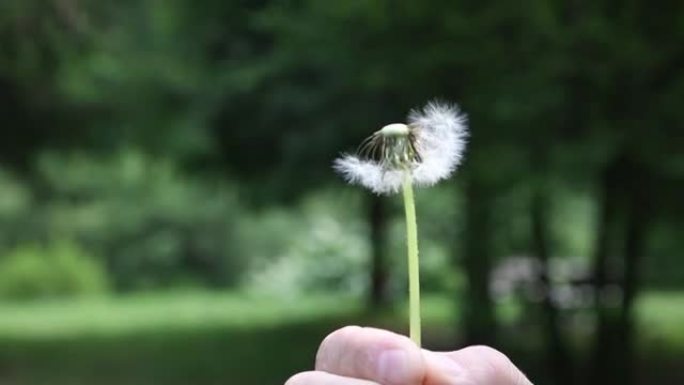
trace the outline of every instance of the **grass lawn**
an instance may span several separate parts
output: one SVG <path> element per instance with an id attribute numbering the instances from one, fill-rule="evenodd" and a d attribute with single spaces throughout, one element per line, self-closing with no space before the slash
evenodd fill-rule
<path id="1" fill-rule="evenodd" d="M 228 293 L 195 292 L 138 295 L 115 298 L 0 306 L 0 384 L 4 385 L 153 384 L 279 384 L 294 371 L 309 367 L 318 342 L 327 333 L 360 312 L 355 301 L 338 298 L 312 298 L 291 300 L 255 298 Z"/>
<path id="2" fill-rule="evenodd" d="M 207 385 L 215 384 L 280 385 L 293 372 L 310 368 L 318 343 L 330 331 L 345 324 L 356 323 L 399 329 L 404 325 L 402 311 L 368 315 L 353 299 L 320 297 L 292 300 L 258 298 L 229 293 L 185 292 L 141 295 L 104 299 L 12 305 L 0 304 L 0 385 L 66 385 L 99 384 L 105 385 L 180 384 Z M 655 343 L 672 357 L 684 351 L 684 294 L 648 294 L 639 303 L 640 339 Z M 441 297 L 430 297 L 425 300 L 424 312 L 426 339 L 433 347 L 455 339 L 452 330 L 457 318 L 455 302 Z"/>
<path id="3" fill-rule="evenodd" d="M 638 305 L 639 326 L 642 333 L 642 337 L 661 346 L 661 348 L 672 348 L 684 353 L 684 293 L 660 293 L 647 295 L 643 296 Z"/>
<path id="4" fill-rule="evenodd" d="M 262 298 L 223 292 L 190 291 L 153 293 L 110 298 L 96 298 L 71 301 L 42 302 L 25 304 L 0 304 L 0 337 L 14 337 L 22 339 L 37 340 L 88 336 L 111 337 L 159 331 L 176 331 L 224 328 L 235 329 L 259 329 L 326 316 L 334 317 L 355 312 L 358 308 L 355 300 L 342 298 L 316 297 L 289 300 Z"/>

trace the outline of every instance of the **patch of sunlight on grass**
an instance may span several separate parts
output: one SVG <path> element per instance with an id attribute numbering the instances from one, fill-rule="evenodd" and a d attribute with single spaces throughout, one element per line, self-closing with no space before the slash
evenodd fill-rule
<path id="1" fill-rule="evenodd" d="M 47 339 L 87 335 L 102 336 L 113 336 L 143 332 L 165 332 L 176 330 L 202 330 L 219 328 L 246 329 L 264 328 L 314 319 L 318 317 L 339 317 L 352 320 L 357 319 L 364 305 L 363 300 L 341 296 L 310 296 L 288 300 L 280 298 L 269 298 L 230 292 L 185 291 L 141 294 L 127 296 L 14 304 L 0 303 L 0 338 L 25 339 Z M 649 292 L 642 295 L 637 305 L 637 312 L 641 335 L 651 340 L 667 340 L 669 345 L 684 346 L 684 292 L 671 293 Z M 423 298 L 422 313 L 425 327 L 445 329 L 457 327 L 461 314 L 458 300 L 444 295 L 428 295 Z M 407 308 L 404 303 L 390 311 L 377 313 L 370 320 L 380 320 L 379 325 L 404 327 Z M 519 316 L 520 308 L 512 303 L 497 306 L 498 319 L 505 323 Z"/>
<path id="2" fill-rule="evenodd" d="M 680 347 L 684 348 L 684 292 L 650 292 L 641 295 L 637 304 L 637 313 L 639 328 L 641 334 L 654 339 L 667 341 L 667 345 Z"/>
<path id="3" fill-rule="evenodd" d="M 293 322 L 324 316 L 349 314 L 358 309 L 358 301 L 342 297 L 332 297 L 314 296 L 289 300 L 257 297 L 227 292 L 190 291 L 140 294 L 110 298 L 100 298 L 38 302 L 26 304 L 0 304 L 0 337 L 19 338 L 54 338 L 84 335 L 97 335 L 110 336 L 142 331 L 178 329 L 197 329 L 223 327 L 240 328 L 266 327 L 286 322 Z"/>

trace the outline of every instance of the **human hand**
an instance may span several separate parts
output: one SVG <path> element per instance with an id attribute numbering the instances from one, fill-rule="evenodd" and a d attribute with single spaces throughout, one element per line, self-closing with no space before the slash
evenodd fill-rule
<path id="1" fill-rule="evenodd" d="M 451 352 L 434 352 L 420 349 L 407 337 L 379 329 L 348 326 L 331 333 L 320 345 L 316 358 L 315 371 L 298 373 L 289 379 L 285 385 L 532 385 L 520 370 L 503 354 L 491 348 L 483 346 L 474 346 Z"/>

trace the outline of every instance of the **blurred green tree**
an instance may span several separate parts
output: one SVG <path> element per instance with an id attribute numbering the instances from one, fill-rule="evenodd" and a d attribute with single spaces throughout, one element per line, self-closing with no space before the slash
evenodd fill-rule
<path id="1" fill-rule="evenodd" d="M 248 201 L 259 204 L 290 203 L 335 180 L 329 164 L 340 150 L 348 150 L 381 124 L 403 120 L 407 110 L 435 96 L 459 102 L 468 114 L 473 133 L 466 163 L 453 189 L 454 205 L 461 207 L 466 229 L 443 236 L 452 247 L 453 260 L 463 265 L 467 286 L 463 323 L 469 343 L 495 342 L 497 325 L 490 292 L 491 268 L 513 249 L 535 255 L 543 266 L 562 253 L 553 224 L 564 221 L 554 208 L 568 206 L 567 196 L 590 195 L 597 209 L 591 283 L 596 297 L 595 383 L 629 383 L 634 334 L 633 307 L 642 285 L 678 281 L 682 209 L 684 93 L 683 3 L 669 0 L 511 2 L 358 0 L 332 3 L 309 0 L 119 2 L 14 0 L 0 3 L 0 111 L 9 128 L 0 142 L 0 161 L 29 179 L 26 195 L 22 183 L 8 183 L 0 195 L 0 221 L 9 223 L 18 218 L 31 228 L 25 209 L 37 203 L 66 218 L 86 207 L 104 207 L 102 223 L 110 223 L 97 236 L 112 243 L 106 248 L 120 277 L 129 276 L 128 263 L 160 274 L 192 253 L 180 245 L 204 244 L 197 253 L 217 263 L 228 246 L 217 239 L 231 231 L 231 193 L 184 177 L 184 170 L 208 180 L 221 173 L 239 181 Z M 388 241 L 389 203 L 369 195 L 364 206 L 371 245 L 370 304 L 387 303 L 389 275 Z M 91 159 L 73 163 L 55 158 L 31 168 L 45 148 L 81 147 L 92 153 L 116 154 L 122 149 L 137 148 L 168 165 L 155 164 L 130 182 L 116 163 L 84 167 Z M 547 293 L 541 312 L 551 365 L 558 383 L 571 384 L 575 379 L 567 373 L 581 364 L 570 361 L 563 320 Z M 500 234 L 518 223 L 512 212 L 528 221 L 514 248 Z M 523 197 L 526 212 L 520 216 L 515 201 L 508 196 Z M 616 285 L 622 295 L 619 302 L 605 300 Z M 19 239 L 16 230 L 1 234 L 10 243 Z M 549 288 L 549 277 L 540 273 L 538 285 Z M 82 171 L 80 178 L 67 175 L 70 169 Z M 145 205 L 145 211 L 133 206 L 132 199 Z M 73 230 L 77 225 L 60 223 L 60 227 Z"/>

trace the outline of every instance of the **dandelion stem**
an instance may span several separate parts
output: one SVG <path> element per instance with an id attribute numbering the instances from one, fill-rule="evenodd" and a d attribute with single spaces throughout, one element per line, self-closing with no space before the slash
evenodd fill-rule
<path id="1" fill-rule="evenodd" d="M 409 295 L 409 313 L 410 337 L 420 348 L 421 344 L 421 326 L 420 303 L 419 261 L 417 227 L 415 204 L 412 183 L 412 178 L 410 173 L 406 171 L 403 183 L 403 195 L 406 219 L 408 259 Z"/>

